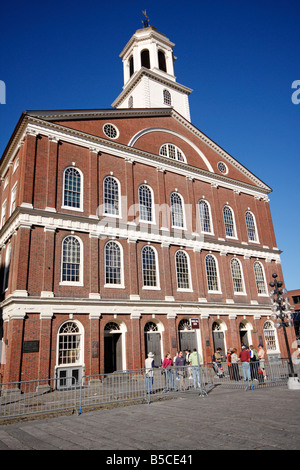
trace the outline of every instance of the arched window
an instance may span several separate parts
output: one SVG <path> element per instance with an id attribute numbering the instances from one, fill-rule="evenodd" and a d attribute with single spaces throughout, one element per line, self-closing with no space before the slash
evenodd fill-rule
<path id="1" fill-rule="evenodd" d="M 73 236 L 68 236 L 63 239 L 62 245 L 62 258 L 61 281 L 64 283 L 82 283 L 82 253 L 81 244 L 77 237 Z"/>
<path id="2" fill-rule="evenodd" d="M 230 207 L 226 205 L 223 209 L 224 222 L 225 226 L 225 232 L 227 237 L 236 237 L 236 232 L 235 228 L 233 212 L 231 208 Z"/>
<path id="3" fill-rule="evenodd" d="M 246 225 L 247 229 L 248 237 L 249 241 L 252 241 L 257 242 L 257 237 L 256 226 L 254 216 L 250 211 L 246 211 L 245 216 Z"/>
<path id="4" fill-rule="evenodd" d="M 178 250 L 175 255 L 176 270 L 177 280 L 177 288 L 180 289 L 190 289 L 190 283 L 189 266 L 187 254 L 183 251 L 182 250 Z"/>
<path id="5" fill-rule="evenodd" d="M 254 272 L 257 289 L 258 294 L 267 294 L 265 279 L 264 272 L 262 264 L 258 261 L 255 261 L 253 266 L 254 268 Z"/>
<path id="6" fill-rule="evenodd" d="M 82 209 L 82 178 L 81 174 L 79 170 L 73 167 L 67 167 L 64 172 L 64 182 L 63 186 L 64 190 L 63 197 L 63 206 L 68 208 L 77 209 Z"/>
<path id="7" fill-rule="evenodd" d="M 106 286 L 121 287 L 123 284 L 123 264 L 121 247 L 118 243 L 113 241 L 108 241 L 105 246 L 105 282 Z"/>
<path id="8" fill-rule="evenodd" d="M 186 163 L 186 158 L 182 151 L 176 145 L 168 143 L 162 145 L 160 149 L 159 154 L 160 155 L 167 157 L 171 159 L 180 161 Z"/>
<path id="9" fill-rule="evenodd" d="M 211 255 L 207 255 L 205 259 L 206 273 L 207 277 L 208 291 L 213 291 L 218 292 L 219 290 L 218 274 L 217 267 L 217 263 L 215 257 Z"/>
<path id="10" fill-rule="evenodd" d="M 166 63 L 165 55 L 163 51 L 159 50 L 158 53 L 158 59 L 159 69 L 165 72 L 167 72 Z"/>
<path id="11" fill-rule="evenodd" d="M 143 247 L 141 254 L 142 256 L 142 265 L 143 287 L 159 287 L 158 278 L 157 263 L 155 250 L 151 246 L 147 245 Z"/>
<path id="12" fill-rule="evenodd" d="M 78 364 L 81 362 L 82 346 L 82 336 L 80 330 L 78 326 L 75 322 L 69 321 L 61 326 L 58 333 L 58 365 L 67 365 Z"/>
<path id="13" fill-rule="evenodd" d="M 203 199 L 199 201 L 199 206 L 200 226 L 201 232 L 208 233 L 212 233 L 212 226 L 210 212 L 209 204 Z"/>
<path id="14" fill-rule="evenodd" d="M 276 331 L 273 322 L 269 321 L 266 321 L 263 327 L 264 335 L 266 346 L 267 351 L 271 351 L 273 352 L 278 350 L 277 337 Z"/>
<path id="15" fill-rule="evenodd" d="M 140 221 L 147 222 L 154 222 L 153 201 L 153 196 L 151 188 L 147 185 L 143 184 L 139 186 L 139 190 L 138 194 L 139 198 L 139 215 Z"/>
<path id="16" fill-rule="evenodd" d="M 172 226 L 175 227 L 180 228 L 184 228 L 184 219 L 183 204 L 182 197 L 177 192 L 173 192 L 170 196 L 171 208 L 172 222 Z"/>
<path id="17" fill-rule="evenodd" d="M 163 91 L 163 103 L 168 106 L 171 106 L 172 104 L 171 95 L 169 91 L 165 89 Z"/>
<path id="18" fill-rule="evenodd" d="M 236 293 L 243 293 L 244 291 L 244 286 L 242 274 L 242 269 L 239 260 L 235 258 L 233 258 L 230 263 L 231 267 L 232 278 L 234 291 Z"/>
<path id="19" fill-rule="evenodd" d="M 115 177 L 108 176 L 103 179 L 103 184 L 104 214 L 119 216 L 120 214 L 119 199 L 120 201 L 119 190 L 119 184 Z"/>
<path id="20" fill-rule="evenodd" d="M 141 52 L 141 63 L 142 67 L 144 67 L 148 69 L 150 69 L 150 58 L 149 51 L 150 50 L 146 49 Z"/>
<path id="21" fill-rule="evenodd" d="M 134 60 L 132 55 L 129 59 L 129 68 L 130 78 L 133 75 L 134 71 Z"/>

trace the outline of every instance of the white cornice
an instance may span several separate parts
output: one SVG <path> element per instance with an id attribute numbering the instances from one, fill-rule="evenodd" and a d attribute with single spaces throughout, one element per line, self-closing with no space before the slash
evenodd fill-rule
<path id="1" fill-rule="evenodd" d="M 167 246 L 171 245 L 182 246 L 186 249 L 199 251 L 203 250 L 226 254 L 263 259 L 269 262 L 274 261 L 280 264 L 280 255 L 279 250 L 272 250 L 260 247 L 254 247 L 237 243 L 231 244 L 216 240 L 211 240 L 203 239 L 199 234 L 179 233 L 172 233 L 166 230 L 162 231 L 157 228 L 147 229 L 122 222 L 119 224 L 113 224 L 111 220 L 103 219 L 93 219 L 85 217 L 72 216 L 68 214 L 56 213 L 35 209 L 19 208 L 16 214 L 12 218 L 8 220 L 0 232 L 0 250 L 13 234 L 21 227 L 41 226 L 54 231 L 58 229 L 88 233 L 100 238 L 116 238 L 125 239 L 133 241 L 142 241 L 161 244 L 163 246 Z"/>

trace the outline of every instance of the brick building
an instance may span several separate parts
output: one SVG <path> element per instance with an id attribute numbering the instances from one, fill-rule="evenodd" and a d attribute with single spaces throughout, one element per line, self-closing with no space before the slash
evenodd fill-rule
<path id="1" fill-rule="evenodd" d="M 136 32 L 121 53 L 124 70 L 124 88 L 110 109 L 23 112 L 1 159 L 1 303 L 3 331 L 1 369 L 3 382 L 52 377 L 80 376 L 142 367 L 148 350 L 154 351 L 157 364 L 169 350 L 173 355 L 177 349 L 198 347 L 205 362 L 210 362 L 214 349 L 221 345 L 224 352 L 230 347 L 263 343 L 269 357 L 286 356 L 282 332 L 275 330 L 271 317 L 268 283 L 274 271 L 281 277 L 280 252 L 276 245 L 269 205 L 270 188 L 191 123 L 189 108 L 190 89 L 176 82 L 174 71 L 173 43 L 150 25 Z M 191 328 L 191 319 L 197 319 L 199 328 Z"/>

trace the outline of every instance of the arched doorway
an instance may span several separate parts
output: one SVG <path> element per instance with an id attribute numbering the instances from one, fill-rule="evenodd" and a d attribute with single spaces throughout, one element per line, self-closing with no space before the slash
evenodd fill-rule
<path id="1" fill-rule="evenodd" d="M 123 370 L 123 350 L 122 331 L 119 324 L 115 322 L 109 322 L 105 325 L 104 332 L 104 373 L 111 373 L 119 370 Z"/>
<path id="2" fill-rule="evenodd" d="M 197 343 L 196 330 L 192 329 L 189 319 L 182 319 L 179 323 L 178 328 L 179 346 L 179 350 L 183 351 L 187 349 L 191 351 L 195 348 L 197 349 Z"/>
<path id="3" fill-rule="evenodd" d="M 251 332 L 252 328 L 251 324 L 247 321 L 242 321 L 244 322 L 240 322 L 239 329 L 239 330 L 241 345 L 245 344 L 248 348 L 252 343 L 252 339 Z"/>
<path id="4" fill-rule="evenodd" d="M 214 352 L 219 348 L 223 349 L 222 350 L 222 354 L 225 358 L 226 354 L 225 335 L 226 325 L 222 322 L 214 322 L 212 326 L 213 341 L 214 347 Z"/>
<path id="5" fill-rule="evenodd" d="M 148 321 L 144 327 L 145 347 L 145 357 L 147 357 L 148 353 L 151 352 L 154 354 L 155 365 L 160 365 L 162 362 L 162 357 L 161 334 L 162 330 L 160 324 L 152 321 Z"/>

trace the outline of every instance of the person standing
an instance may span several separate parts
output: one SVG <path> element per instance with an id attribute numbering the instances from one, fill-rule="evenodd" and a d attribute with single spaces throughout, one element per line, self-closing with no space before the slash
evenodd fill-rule
<path id="1" fill-rule="evenodd" d="M 177 377 L 179 378 L 179 388 L 180 390 L 184 390 L 184 385 L 185 372 L 185 368 L 186 362 L 182 351 L 179 351 L 178 355 L 175 360 L 175 365 Z"/>
<path id="2" fill-rule="evenodd" d="M 262 370 L 264 378 L 265 381 L 266 379 L 265 362 L 265 352 L 262 344 L 259 344 L 258 346 L 258 350 L 259 366 L 260 370 Z"/>
<path id="3" fill-rule="evenodd" d="M 169 382 L 171 379 L 171 382 L 172 386 L 175 391 L 177 390 L 175 385 L 174 376 L 172 368 L 173 364 L 170 353 L 167 353 L 165 357 L 163 362 L 162 367 L 164 369 L 165 379 L 165 390 L 163 391 L 168 392 L 169 390 Z"/>
<path id="4" fill-rule="evenodd" d="M 154 359 L 154 354 L 151 352 L 149 352 L 147 357 L 145 361 L 145 367 L 146 385 L 146 389 L 148 394 L 150 394 L 152 393 L 153 381 L 153 368 L 157 368 L 159 366 L 155 366 Z"/>
<path id="5" fill-rule="evenodd" d="M 239 358 L 237 354 L 237 349 L 235 348 L 233 348 L 231 357 L 232 373 L 232 379 L 236 381 L 240 380 L 239 370 L 239 366 L 238 364 Z"/>
<path id="6" fill-rule="evenodd" d="M 250 345 L 250 352 L 249 350 L 250 356 L 250 368 L 251 376 L 252 380 L 258 380 L 258 375 L 257 377 L 259 362 L 259 358 L 257 350 L 255 349 L 253 345 Z"/>
<path id="7" fill-rule="evenodd" d="M 246 345 L 242 345 L 242 349 L 239 355 L 239 358 L 242 364 L 242 369 L 244 381 L 251 381 L 250 364 L 250 356 L 248 348 Z"/>
<path id="8" fill-rule="evenodd" d="M 200 370 L 201 357 L 200 354 L 198 354 L 196 349 L 194 348 L 193 352 L 189 355 L 189 361 L 192 367 L 192 373 L 194 384 L 194 388 L 196 389 L 198 384 L 199 389 L 201 387 Z"/>

